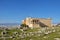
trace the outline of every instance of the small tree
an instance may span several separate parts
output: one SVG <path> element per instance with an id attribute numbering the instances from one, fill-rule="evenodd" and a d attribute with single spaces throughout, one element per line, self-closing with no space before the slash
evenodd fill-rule
<path id="1" fill-rule="evenodd" d="M 29 28 L 29 26 L 25 24 L 21 24 L 21 27 L 20 27 L 22 30 L 25 26 L 25 28 Z"/>

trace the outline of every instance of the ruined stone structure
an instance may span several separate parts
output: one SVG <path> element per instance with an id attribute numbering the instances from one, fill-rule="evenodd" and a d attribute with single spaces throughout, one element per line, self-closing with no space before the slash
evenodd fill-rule
<path id="1" fill-rule="evenodd" d="M 48 19 L 42 18 L 33 18 L 29 17 L 24 20 L 22 20 L 22 24 L 25 24 L 32 28 L 44 27 L 51 27 L 51 19 L 49 17 Z"/>

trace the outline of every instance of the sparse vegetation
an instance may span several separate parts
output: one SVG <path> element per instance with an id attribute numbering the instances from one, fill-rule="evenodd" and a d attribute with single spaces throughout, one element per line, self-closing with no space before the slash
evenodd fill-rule
<path id="1" fill-rule="evenodd" d="M 48 27 L 44 28 L 40 28 L 34 29 L 36 28 L 32 29 L 28 29 L 27 31 L 22 31 L 19 29 L 15 29 L 7 30 L 3 31 L 5 30 L 0 30 L 0 40 L 5 40 L 3 39 L 8 40 L 55 40 L 60 38 L 60 27 L 46 28 Z M 3 34 L 2 36 L 2 32 L 6 32 L 6 34 Z"/>

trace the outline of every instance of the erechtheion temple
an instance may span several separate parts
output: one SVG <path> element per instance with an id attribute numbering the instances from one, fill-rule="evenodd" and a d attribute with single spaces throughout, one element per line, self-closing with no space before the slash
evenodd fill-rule
<path id="1" fill-rule="evenodd" d="M 49 18 L 33 18 L 29 17 L 27 18 L 23 20 L 22 19 L 22 24 L 25 24 L 32 28 L 43 27 L 51 27 L 51 19 Z"/>

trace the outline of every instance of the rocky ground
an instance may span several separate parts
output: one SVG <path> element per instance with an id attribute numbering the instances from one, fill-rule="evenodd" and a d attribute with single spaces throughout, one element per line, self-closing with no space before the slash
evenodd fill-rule
<path id="1" fill-rule="evenodd" d="M 0 40 L 60 40 L 60 27 L 53 27 L 51 28 L 46 27 L 42 28 L 39 28 L 29 29 L 25 31 L 24 31 L 20 29 L 0 29 Z"/>

